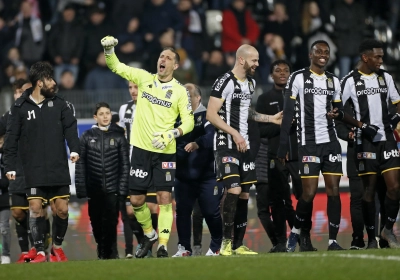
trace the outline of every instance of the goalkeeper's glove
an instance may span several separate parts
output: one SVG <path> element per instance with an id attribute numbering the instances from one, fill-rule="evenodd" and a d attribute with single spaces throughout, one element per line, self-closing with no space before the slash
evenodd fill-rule
<path id="1" fill-rule="evenodd" d="M 176 138 L 180 136 L 180 133 L 178 129 L 175 129 L 164 132 L 156 132 L 153 134 L 154 138 L 152 141 L 152 143 L 153 147 L 159 149 L 163 150 L 164 149 Z"/>
<path id="2" fill-rule="evenodd" d="M 394 128 L 395 130 L 398 123 L 400 120 L 400 113 L 396 113 L 391 119 L 390 122 L 392 126 L 393 130 Z"/>
<path id="3" fill-rule="evenodd" d="M 363 123 L 361 127 L 362 132 L 366 135 L 372 138 L 374 138 L 377 133 L 379 129 L 379 127 L 375 125 L 364 123 Z"/>
<path id="4" fill-rule="evenodd" d="M 106 54 L 110 54 L 114 53 L 114 47 L 118 44 L 118 40 L 112 36 L 107 36 L 102 39 L 101 38 L 101 43 L 104 49 L 104 51 Z"/>

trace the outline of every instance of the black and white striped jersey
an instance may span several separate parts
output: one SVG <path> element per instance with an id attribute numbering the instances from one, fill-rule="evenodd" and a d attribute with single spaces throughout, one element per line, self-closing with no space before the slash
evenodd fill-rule
<path id="1" fill-rule="evenodd" d="M 289 95 L 290 99 L 295 100 L 294 104 L 294 116 L 297 123 L 297 137 L 299 145 L 303 146 L 307 144 L 319 144 L 336 141 L 337 137 L 333 120 L 327 117 L 327 113 L 331 111 L 334 102 L 336 108 L 338 104 L 342 108 L 340 100 L 340 83 L 338 78 L 331 73 L 327 72 L 321 75 L 312 72 L 309 67 L 295 72 L 290 76 L 285 89 L 285 94 Z M 284 126 L 290 126 L 290 122 L 282 123 L 281 132 L 288 130 Z M 284 112 L 291 112 L 293 108 L 285 108 Z"/>
<path id="2" fill-rule="evenodd" d="M 230 71 L 221 76 L 217 79 L 212 87 L 211 96 L 222 99 L 224 101 L 222 106 L 218 113 L 222 120 L 226 122 L 228 125 L 237 130 L 246 141 L 248 150 L 250 147 L 248 132 L 248 122 L 249 110 L 256 83 L 255 80 L 249 77 L 246 80 L 242 81 L 236 78 L 234 74 Z M 224 132 L 216 128 L 216 132 L 214 136 L 214 150 L 217 150 L 221 148 L 227 148 L 231 149 L 236 147 L 231 135 Z"/>
<path id="3" fill-rule="evenodd" d="M 373 73 L 369 75 L 364 74 L 358 71 L 352 71 L 341 80 L 342 94 L 342 100 L 343 104 L 350 100 L 353 102 L 356 119 L 364 123 L 376 125 L 380 128 L 373 140 L 373 142 L 389 140 L 386 138 L 389 137 L 393 140 L 392 129 L 390 125 L 389 106 L 389 102 L 396 105 L 400 100 L 400 96 L 396 86 L 391 75 L 383 70 L 381 70 L 377 73 Z M 361 130 L 358 130 L 357 134 L 357 141 L 361 141 Z"/>
<path id="4" fill-rule="evenodd" d="M 126 136 L 129 144 L 130 142 L 130 137 L 132 125 L 134 119 L 134 115 L 136 108 L 136 104 L 132 99 L 125 104 L 120 107 L 119 112 L 119 116 L 120 120 L 119 125 L 125 129 L 126 131 Z"/>

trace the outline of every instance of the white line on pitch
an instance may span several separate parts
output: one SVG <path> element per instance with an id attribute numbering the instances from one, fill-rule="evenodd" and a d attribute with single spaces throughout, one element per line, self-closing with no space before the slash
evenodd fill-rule
<path id="1" fill-rule="evenodd" d="M 314 254 L 316 255 L 310 254 L 297 254 L 289 253 L 287 254 L 279 254 L 279 256 L 284 257 L 289 257 L 298 258 L 296 257 L 304 258 L 317 257 L 315 258 L 326 257 L 335 257 L 359 259 L 383 260 L 400 261 L 400 256 L 380 256 L 365 254 L 326 254 L 328 253 L 320 254 Z"/>

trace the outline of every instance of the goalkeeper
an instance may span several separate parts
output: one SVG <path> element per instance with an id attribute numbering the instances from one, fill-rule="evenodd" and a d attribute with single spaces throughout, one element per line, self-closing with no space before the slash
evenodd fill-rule
<path id="1" fill-rule="evenodd" d="M 119 61 L 114 52 L 114 48 L 118 42 L 113 36 L 106 36 L 101 41 L 104 51 L 107 64 L 111 71 L 138 85 L 139 91 L 136 110 L 129 143 L 132 145 L 131 164 L 129 180 L 130 198 L 137 220 L 142 226 L 145 236 L 140 244 L 140 249 L 136 251 L 136 258 L 144 258 L 148 251 L 158 239 L 157 257 L 168 257 L 167 246 L 173 221 L 172 200 L 171 195 L 175 177 L 176 161 L 176 138 L 193 130 L 194 122 L 190 99 L 185 87 L 173 78 L 173 72 L 178 68 L 180 57 L 173 48 L 166 48 L 161 52 L 157 64 L 157 74 L 151 74 L 144 70 L 127 66 Z M 148 189 L 154 186 L 157 192 L 157 202 L 160 207 L 158 220 L 159 236 L 152 226 L 151 213 L 145 202 Z M 179 115 L 182 122 L 180 126 L 174 129 L 174 125 Z"/>

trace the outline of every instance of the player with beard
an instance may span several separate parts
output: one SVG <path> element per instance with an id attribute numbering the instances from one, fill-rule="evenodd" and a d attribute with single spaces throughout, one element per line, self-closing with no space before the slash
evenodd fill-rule
<path id="1" fill-rule="evenodd" d="M 57 85 L 53 78 L 53 70 L 50 64 L 43 62 L 37 62 L 30 68 L 29 79 L 32 84 L 32 88 L 26 90 L 22 96 L 16 100 L 10 114 L 6 134 L 4 148 L 4 158 L 6 174 L 9 180 L 14 180 L 20 175 L 16 172 L 18 149 L 21 157 L 29 203 L 30 216 L 29 221 L 33 242 L 37 252 L 36 257 L 30 262 L 37 263 L 46 261 L 44 250 L 44 241 L 46 228 L 45 221 L 45 212 L 42 206 L 50 202 L 54 215 L 53 221 L 53 244 L 51 252 L 50 262 L 68 261 L 62 248 L 62 244 L 68 225 L 68 199 L 70 195 L 69 187 L 71 183 L 65 144 L 66 139 L 71 152 L 70 159 L 74 164 L 79 158 L 79 139 L 77 133 L 77 122 L 66 101 L 57 95 Z"/>
<path id="2" fill-rule="evenodd" d="M 255 81 L 252 77 L 258 65 L 259 55 L 254 47 L 244 44 L 237 49 L 234 68 L 217 79 L 213 86 L 207 109 L 207 118 L 216 128 L 214 136 L 214 153 L 217 170 L 217 179 L 222 181 L 227 194 L 223 202 L 223 241 L 219 255 L 226 256 L 234 254 L 258 254 L 242 244 L 246 229 L 248 208 L 249 190 L 252 184 L 256 183 L 255 164 L 250 149 L 248 130 L 248 119 L 263 122 L 273 122 L 279 124 L 281 120 L 281 112 L 273 116 L 260 114 L 249 108 L 255 88 Z M 235 244 L 232 244 L 232 233 L 234 229 L 234 236 Z"/>
<path id="3" fill-rule="evenodd" d="M 341 147 L 334 126 L 333 117 L 362 129 L 364 133 L 374 136 L 378 129 L 374 126 L 354 120 L 350 115 L 344 113 L 341 98 L 341 90 L 338 78 L 325 70 L 330 56 L 330 47 L 326 41 L 319 40 L 312 43 L 309 54 L 311 66 L 297 71 L 290 76 L 285 89 L 284 113 L 282 123 L 280 137 L 280 144 L 277 156 L 283 165 L 289 148 L 289 136 L 294 116 L 297 124 L 298 152 L 300 174 L 302 182 L 303 191 L 296 207 L 296 214 L 293 227 L 288 239 L 287 252 L 294 252 L 299 238 L 302 242 L 301 247 L 312 249 L 310 235 L 313 200 L 317 192 L 319 173 L 323 173 L 327 197 L 327 209 L 329 224 L 329 235 L 328 250 L 343 250 L 336 240 L 339 229 L 341 214 L 341 204 L 339 192 L 339 184 L 342 173 Z M 331 108 L 335 108 L 334 113 Z"/>

